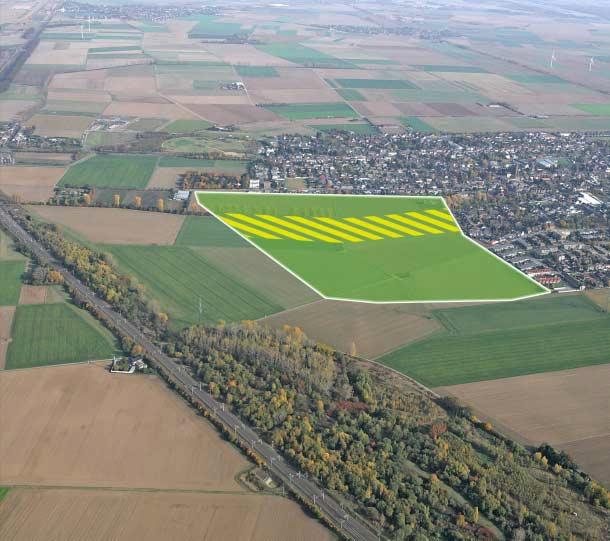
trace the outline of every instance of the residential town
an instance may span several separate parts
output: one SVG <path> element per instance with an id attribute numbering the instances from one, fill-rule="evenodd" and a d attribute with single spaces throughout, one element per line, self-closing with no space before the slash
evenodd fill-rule
<path id="1" fill-rule="evenodd" d="M 342 133 L 314 136 L 283 136 L 264 142 L 260 150 L 260 158 L 253 166 L 253 174 L 262 186 L 266 182 L 271 189 L 282 189 L 294 179 L 301 179 L 309 191 L 375 194 L 428 195 L 444 195 L 466 234 L 548 287 L 577 289 L 607 285 L 610 279 L 610 139 L 582 134 L 517 133 L 462 135 L 441 135 L 412 133 L 366 136 Z"/>

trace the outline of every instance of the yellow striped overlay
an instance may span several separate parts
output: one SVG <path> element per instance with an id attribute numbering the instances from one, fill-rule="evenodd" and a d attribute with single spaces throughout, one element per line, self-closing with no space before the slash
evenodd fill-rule
<path id="1" fill-rule="evenodd" d="M 258 214 L 254 217 L 239 213 L 229 213 L 221 218 L 224 222 L 248 236 L 271 240 L 295 240 L 301 242 L 313 242 L 318 241 L 330 244 L 359 243 L 368 240 L 375 241 L 408 237 L 422 237 L 428 235 L 440 235 L 450 232 L 461 232 L 449 212 L 433 209 L 419 212 L 411 211 L 400 214 L 390 214 L 383 216 L 348 217 L 342 218 L 320 217 L 305 217 L 294 215 L 280 217 L 267 214 Z"/>

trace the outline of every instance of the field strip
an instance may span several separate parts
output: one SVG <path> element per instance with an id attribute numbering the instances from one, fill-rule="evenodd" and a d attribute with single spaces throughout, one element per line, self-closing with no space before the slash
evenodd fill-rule
<path id="1" fill-rule="evenodd" d="M 268 233 L 230 219 L 226 217 L 222 219 L 228 224 L 236 229 L 240 229 L 244 231 L 261 237 L 270 240 L 280 240 L 280 238 Z"/>
<path id="2" fill-rule="evenodd" d="M 425 211 L 428 213 L 447 220 L 453 223 L 453 219 L 450 214 L 446 213 L 447 212 L 437 210 L 435 209 Z"/>
<path id="3" fill-rule="evenodd" d="M 366 216 L 367 219 L 373 221 L 382 225 L 409 235 L 414 236 L 423 236 L 424 234 L 419 231 L 414 230 L 410 228 L 405 227 L 399 224 L 396 224 L 384 218 L 377 216 Z"/>
<path id="4" fill-rule="evenodd" d="M 393 219 L 407 224 L 432 234 L 442 234 L 443 232 L 437 229 L 430 226 L 402 216 L 397 214 L 390 214 L 389 217 Z"/>
<path id="5" fill-rule="evenodd" d="M 345 218 L 345 220 L 349 222 L 371 230 L 377 232 L 375 233 L 381 234 L 387 236 L 391 238 L 402 238 L 402 235 L 398 234 L 394 232 L 375 225 L 374 224 L 370 224 L 358 218 L 350 217 L 352 218 Z"/>
<path id="6" fill-rule="evenodd" d="M 120 492 L 153 493 L 189 493 L 220 494 L 250 496 L 267 496 L 272 494 L 260 492 L 229 490 L 201 489 L 160 488 L 120 487 L 103 486 L 75 485 L 50 485 L 28 484 L 10 484 L 9 487 L 13 489 L 30 489 L 53 490 L 78 490 L 97 491 Z"/>
<path id="7" fill-rule="evenodd" d="M 366 231 L 347 224 L 341 222 L 332 218 L 324 217 L 316 218 L 329 224 L 345 230 L 362 236 L 371 240 L 383 240 L 383 237 L 370 233 Z"/>
<path id="8" fill-rule="evenodd" d="M 589 436 L 584 437 L 571 440 L 559 440 L 554 443 L 561 444 L 565 444 L 576 443 L 594 439 L 603 438 L 610 436 L 610 432 L 606 432 L 604 433 L 596 434 Z"/>
<path id="9" fill-rule="evenodd" d="M 327 226 L 320 224 L 306 218 L 298 216 L 286 216 L 290 219 L 302 223 L 311 227 L 331 234 L 339 238 L 352 242 L 362 242 L 362 239 L 356 237 L 352 235 L 347 234 Z"/>
<path id="10" fill-rule="evenodd" d="M 112 361 L 113 359 L 110 358 L 106 359 L 98 359 L 56 364 L 48 364 L 44 365 L 32 366 L 18 368 L 14 368 L 8 369 L 12 372 L 26 371 L 42 369 L 49 369 L 61 367 L 90 364 L 105 363 Z"/>
<path id="11" fill-rule="evenodd" d="M 442 222 L 439 220 L 424 215 L 418 212 L 412 211 L 411 212 L 407 212 L 407 214 L 422 221 L 427 222 L 452 232 L 459 232 L 460 230 L 458 227 Z"/>
<path id="12" fill-rule="evenodd" d="M 258 227 L 259 228 L 267 229 L 277 234 L 284 236 L 293 240 L 304 242 L 312 242 L 311 239 L 306 238 L 302 236 L 272 225 L 266 223 L 260 220 L 238 213 L 229 213 L 229 216 Z"/>
<path id="13" fill-rule="evenodd" d="M 257 214 L 257 218 L 258 217 L 282 226 L 299 232 L 325 242 L 332 243 L 340 243 L 341 241 L 323 234 L 316 232 L 299 225 L 291 223 L 287 221 L 277 217 L 269 215 Z"/>

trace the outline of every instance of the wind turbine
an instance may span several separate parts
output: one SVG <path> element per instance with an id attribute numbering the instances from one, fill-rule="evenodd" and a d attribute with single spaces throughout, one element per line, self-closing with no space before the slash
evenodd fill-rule
<path id="1" fill-rule="evenodd" d="M 556 56 L 555 51 L 554 49 L 551 56 L 550 65 L 550 69 L 552 69 L 554 68 L 554 64 L 556 60 Z"/>
<path id="2" fill-rule="evenodd" d="M 589 63 L 589 67 L 588 71 L 591 73 L 594 65 L 594 59 L 595 58 L 591 57 Z"/>
<path id="3" fill-rule="evenodd" d="M 84 40 L 84 27 L 81 23 L 80 27 L 81 35 L 81 39 Z"/>

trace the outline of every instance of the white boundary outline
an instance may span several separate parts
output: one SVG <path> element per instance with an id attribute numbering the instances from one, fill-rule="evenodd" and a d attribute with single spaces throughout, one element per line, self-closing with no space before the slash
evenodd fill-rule
<path id="1" fill-rule="evenodd" d="M 449 303 L 489 303 L 512 302 L 549 294 L 550 290 L 526 274 L 466 235 L 442 196 L 383 195 L 373 194 L 369 195 L 351 194 L 340 195 L 334 194 L 285 193 L 251 192 L 247 191 L 195 190 L 195 199 L 200 206 L 223 224 L 250 244 L 313 291 L 323 299 L 329 300 L 375 304 L 419 304 L 424 303 L 428 304 Z M 254 196 L 288 196 L 299 197 L 303 196 L 324 197 L 352 197 L 369 198 L 373 197 L 388 198 L 427 199 L 440 199 L 458 227 L 461 235 L 463 237 L 480 249 L 486 252 L 545 291 L 539 293 L 506 299 L 470 299 L 448 300 L 437 299 L 433 300 L 387 301 L 377 301 L 327 296 L 282 263 L 235 228 L 229 225 L 216 214 L 202 204 L 199 199 L 199 194 L 247 195 Z"/>

